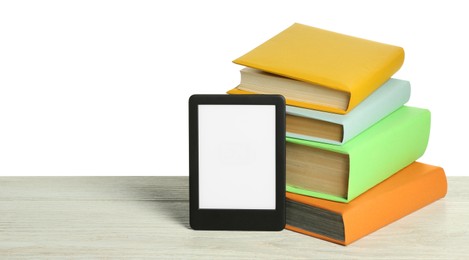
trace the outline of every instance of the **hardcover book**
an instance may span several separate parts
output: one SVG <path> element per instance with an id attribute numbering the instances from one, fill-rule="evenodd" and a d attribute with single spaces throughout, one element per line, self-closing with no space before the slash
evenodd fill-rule
<path id="1" fill-rule="evenodd" d="M 233 62 L 255 69 L 242 71 L 242 83 L 237 87 L 227 93 L 234 94 L 258 93 L 263 94 L 281 94 L 285 96 L 288 105 L 342 114 L 348 113 L 375 90 L 383 84 L 402 66 L 404 59 L 404 50 L 400 47 L 359 38 L 324 30 L 300 24 L 294 24 L 288 28 L 246 54 L 238 58 Z"/>
<path id="2" fill-rule="evenodd" d="M 287 229 L 343 245 L 347 245 L 419 209 L 445 196 L 447 189 L 447 183 L 445 174 L 442 168 L 421 163 L 415 162 L 408 166 L 347 204 L 305 196 L 287 192 L 286 210 L 287 220 Z"/>
<path id="3" fill-rule="evenodd" d="M 310 196 L 341 202 L 349 202 L 358 196 L 422 156 L 427 146 L 430 129 L 430 112 L 425 109 L 403 106 L 357 136 L 341 146 L 286 137 L 286 169 L 287 191 Z"/>
<path id="4" fill-rule="evenodd" d="M 397 79 L 390 79 L 356 107 L 347 114 L 343 115 L 308 109 L 291 106 L 286 106 L 286 135 L 288 137 L 334 144 L 341 144 L 345 143 L 377 122 L 402 106 L 409 100 L 410 94 L 410 82 Z"/>

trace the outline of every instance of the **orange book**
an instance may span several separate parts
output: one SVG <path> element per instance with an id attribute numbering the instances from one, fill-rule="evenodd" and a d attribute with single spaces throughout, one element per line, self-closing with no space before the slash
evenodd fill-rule
<path id="1" fill-rule="evenodd" d="M 280 94 L 284 96 L 288 105 L 340 114 L 346 114 L 354 108 L 388 80 L 402 65 L 404 61 L 404 50 L 400 47 L 333 32 L 301 24 L 296 23 L 242 56 L 233 61 L 238 64 L 249 67 L 241 71 L 241 84 L 227 93 L 232 94 Z"/>
<path id="2" fill-rule="evenodd" d="M 447 183 L 444 170 L 439 167 L 415 162 L 374 187 L 355 199 L 348 203 L 342 203 L 305 196 L 288 192 L 286 194 L 287 201 L 286 203 L 287 229 L 343 245 L 347 245 L 407 215 L 445 196 L 447 191 Z"/>

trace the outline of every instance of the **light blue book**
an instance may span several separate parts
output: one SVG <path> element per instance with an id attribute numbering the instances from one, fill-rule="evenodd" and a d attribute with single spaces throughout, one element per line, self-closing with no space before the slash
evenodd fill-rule
<path id="1" fill-rule="evenodd" d="M 408 81 L 391 78 L 355 108 L 347 114 L 343 115 L 308 109 L 291 106 L 286 106 L 287 122 L 287 129 L 286 136 L 301 139 L 339 145 L 343 144 L 350 140 L 362 132 L 402 106 L 410 99 L 410 84 Z"/>

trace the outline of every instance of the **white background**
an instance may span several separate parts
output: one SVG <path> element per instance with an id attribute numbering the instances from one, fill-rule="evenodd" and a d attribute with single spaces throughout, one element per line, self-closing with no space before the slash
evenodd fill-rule
<path id="1" fill-rule="evenodd" d="M 188 124 L 187 102 L 190 95 L 196 93 L 222 93 L 238 84 L 240 67 L 230 62 L 295 22 L 404 47 L 406 54 L 404 65 L 395 77 L 408 80 L 412 83 L 412 94 L 409 105 L 429 108 L 432 112 L 432 129 L 428 149 L 420 161 L 444 167 L 448 175 L 469 175 L 466 162 L 469 128 L 460 122 L 467 122 L 468 100 L 469 51 L 467 3 L 460 1 L 325 1 L 318 3 L 307 1 L 81 1 L 0 1 L 0 175 L 188 175 Z"/>

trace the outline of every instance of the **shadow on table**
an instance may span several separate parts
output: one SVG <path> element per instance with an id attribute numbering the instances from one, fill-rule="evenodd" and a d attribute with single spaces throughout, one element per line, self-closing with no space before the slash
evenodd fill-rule
<path id="1" fill-rule="evenodd" d="M 155 210 L 155 213 L 164 215 L 176 223 L 189 229 L 190 229 L 189 221 L 188 178 L 186 177 L 133 177 L 138 179 L 138 181 L 133 180 L 128 182 L 125 188 L 127 191 L 132 193 L 131 196 L 137 200 L 146 202 L 151 201 L 155 201 L 150 210 Z"/>

